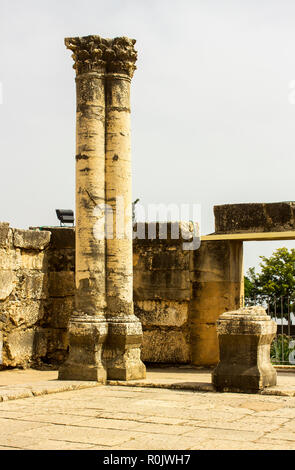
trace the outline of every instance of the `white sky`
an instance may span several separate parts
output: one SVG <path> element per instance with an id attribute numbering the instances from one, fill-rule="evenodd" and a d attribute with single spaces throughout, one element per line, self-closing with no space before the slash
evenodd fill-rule
<path id="1" fill-rule="evenodd" d="M 151 203 L 202 204 L 202 233 L 214 232 L 213 204 L 295 200 L 294 188 L 295 152 L 295 105 L 290 103 L 290 82 L 295 79 L 295 2 L 291 0 L 248 0 L 244 2 L 233 0 L 28 0 L 0 0 L 0 80 L 3 92 L 3 102 L 0 106 L 0 149 L 1 161 L 0 184 L 0 221 L 8 221 L 15 227 L 57 224 L 54 208 L 74 208 L 75 102 L 75 85 L 70 52 L 66 50 L 63 41 L 66 36 L 97 34 L 105 37 L 126 36 L 137 38 L 138 66 L 132 85 L 132 124 L 133 196 L 145 205 Z M 245 267 L 256 265 L 259 253 L 268 255 L 278 246 L 295 247 L 295 242 L 267 243 L 246 245 Z"/>

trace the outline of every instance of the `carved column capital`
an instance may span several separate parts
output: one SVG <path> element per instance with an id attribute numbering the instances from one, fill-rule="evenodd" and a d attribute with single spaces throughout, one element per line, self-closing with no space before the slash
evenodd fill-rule
<path id="1" fill-rule="evenodd" d="M 131 79 L 136 68 L 135 63 L 137 59 L 137 52 L 134 47 L 136 40 L 125 37 L 119 37 L 112 39 L 104 39 L 97 35 L 90 35 L 92 36 L 81 37 L 65 38 L 65 44 L 67 48 L 73 52 L 72 57 L 74 61 L 73 67 L 76 71 L 77 75 L 89 72 L 104 72 L 105 70 L 109 73 L 115 73 L 127 75 Z"/>
<path id="2" fill-rule="evenodd" d="M 108 40 L 104 39 L 97 35 L 93 36 L 80 37 L 65 38 L 65 44 L 67 48 L 73 52 L 72 57 L 74 61 L 73 67 L 76 71 L 77 75 L 82 73 L 93 72 L 104 72 L 106 64 L 105 60 L 104 53 L 108 45 Z"/>
<path id="3" fill-rule="evenodd" d="M 136 69 L 135 63 L 137 59 L 137 52 L 134 47 L 136 40 L 125 37 L 117 37 L 110 41 L 108 46 L 105 52 L 105 56 L 107 64 L 107 73 L 115 73 L 127 75 L 130 79 L 133 77 L 134 72 Z"/>

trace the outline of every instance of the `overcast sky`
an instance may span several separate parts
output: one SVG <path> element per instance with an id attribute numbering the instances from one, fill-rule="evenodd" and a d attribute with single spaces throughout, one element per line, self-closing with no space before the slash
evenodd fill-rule
<path id="1" fill-rule="evenodd" d="M 132 126 L 133 196 L 145 205 L 151 203 L 202 204 L 202 233 L 214 232 L 213 205 L 244 202 L 266 202 L 294 200 L 295 148 L 295 104 L 290 103 L 292 81 L 295 77 L 295 2 L 291 0 L 181 0 L 0 0 L 0 81 L 2 85 L 3 102 L 0 106 L 0 150 L 1 154 L 0 191 L 1 198 L 0 221 L 10 221 L 12 227 L 56 225 L 55 208 L 74 208 L 75 102 L 75 85 L 70 52 L 64 47 L 64 37 L 98 34 L 104 37 L 127 36 L 137 39 L 138 65 L 132 84 Z M 295 247 L 295 242 L 262 243 L 246 244 L 245 268 L 257 264 L 258 254 L 269 254 L 278 246 Z"/>

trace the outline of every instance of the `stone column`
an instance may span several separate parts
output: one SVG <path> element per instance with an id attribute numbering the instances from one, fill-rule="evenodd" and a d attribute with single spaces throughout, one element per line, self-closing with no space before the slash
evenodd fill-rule
<path id="1" fill-rule="evenodd" d="M 133 271 L 132 248 L 132 192 L 130 138 L 130 84 L 135 68 L 137 54 L 134 48 L 135 40 L 123 37 L 113 39 L 105 53 L 107 64 L 106 88 L 106 202 L 113 216 L 113 235 L 111 230 L 107 238 L 106 259 L 108 340 L 105 355 L 107 362 L 107 374 L 109 379 L 127 380 L 145 377 L 145 367 L 140 358 L 140 348 L 142 341 L 142 329 L 140 321 L 135 317 L 133 309 Z"/>
<path id="2" fill-rule="evenodd" d="M 88 36 L 80 38 L 66 38 L 65 43 L 67 48 L 73 51 L 74 67 L 76 74 L 77 111 L 76 116 L 76 261 L 75 273 L 76 288 L 75 311 L 70 319 L 69 332 L 70 350 L 68 359 L 59 371 L 59 378 L 66 380 L 92 380 L 104 382 L 106 378 L 106 368 L 102 359 L 102 348 L 106 339 L 107 331 L 107 324 L 105 318 L 106 297 L 105 280 L 105 242 L 104 231 L 105 173 L 105 62 L 103 54 L 108 42 L 98 36 Z"/>

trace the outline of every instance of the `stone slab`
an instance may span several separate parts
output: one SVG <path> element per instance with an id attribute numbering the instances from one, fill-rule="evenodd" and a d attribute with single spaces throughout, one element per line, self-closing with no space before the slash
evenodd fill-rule
<path id="1" fill-rule="evenodd" d="M 295 201 L 288 201 L 286 202 L 262 203 L 234 204 L 230 204 L 214 206 L 215 226 L 215 233 L 232 233 L 255 232 L 275 232 L 295 230 Z"/>

